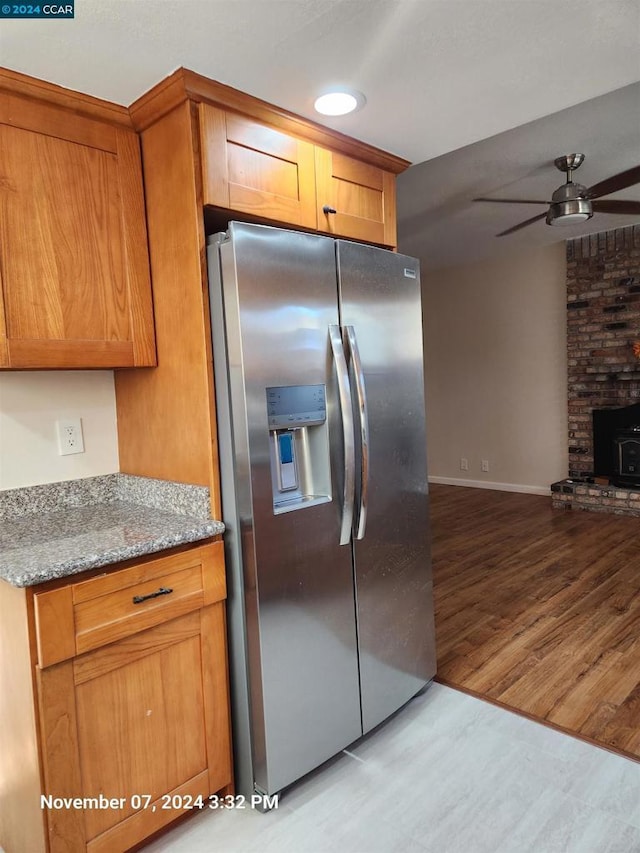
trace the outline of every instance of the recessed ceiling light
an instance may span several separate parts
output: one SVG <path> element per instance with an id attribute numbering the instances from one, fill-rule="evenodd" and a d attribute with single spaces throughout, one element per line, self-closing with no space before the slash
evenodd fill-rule
<path id="1" fill-rule="evenodd" d="M 314 104 L 315 110 L 324 115 L 335 116 L 344 115 L 361 108 L 366 102 L 365 96 L 355 90 L 343 89 L 328 92 L 317 98 Z"/>

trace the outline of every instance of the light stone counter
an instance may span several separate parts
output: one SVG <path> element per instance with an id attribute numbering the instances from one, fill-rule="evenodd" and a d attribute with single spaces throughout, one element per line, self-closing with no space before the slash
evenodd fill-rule
<path id="1" fill-rule="evenodd" d="M 30 586 L 84 571 L 216 536 L 224 532 L 224 524 L 209 517 L 209 494 L 207 488 L 117 474 L 0 492 L 0 578 L 18 587 Z"/>

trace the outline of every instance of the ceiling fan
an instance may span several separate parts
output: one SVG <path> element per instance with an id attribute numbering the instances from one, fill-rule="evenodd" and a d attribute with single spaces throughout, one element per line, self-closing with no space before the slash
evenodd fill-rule
<path id="1" fill-rule="evenodd" d="M 553 163 L 559 170 L 567 174 L 566 182 L 553 192 L 551 201 L 523 199 L 474 198 L 476 202 L 545 204 L 549 206 L 547 211 L 526 220 L 496 235 L 498 237 L 508 235 L 544 218 L 549 225 L 570 225 L 590 219 L 595 212 L 640 215 L 640 201 L 622 200 L 599 200 L 604 196 L 634 185 L 640 183 L 640 165 L 610 177 L 588 188 L 572 181 L 572 174 L 581 165 L 585 158 L 585 154 L 575 153 L 556 158 Z"/>

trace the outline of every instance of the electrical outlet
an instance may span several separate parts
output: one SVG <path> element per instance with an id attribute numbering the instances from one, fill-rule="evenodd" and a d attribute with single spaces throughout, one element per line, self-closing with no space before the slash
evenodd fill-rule
<path id="1" fill-rule="evenodd" d="M 56 422 L 58 435 L 59 455 L 68 455 L 82 453 L 84 452 L 84 445 L 81 418 L 74 418 L 72 419 L 61 419 Z"/>
<path id="2" fill-rule="evenodd" d="M 489 472 L 489 460 L 485 459 L 481 460 L 481 471 L 486 473 Z"/>
<path id="3" fill-rule="evenodd" d="M 464 471 L 468 471 L 469 470 L 468 459 L 464 457 L 460 457 L 460 470 Z"/>

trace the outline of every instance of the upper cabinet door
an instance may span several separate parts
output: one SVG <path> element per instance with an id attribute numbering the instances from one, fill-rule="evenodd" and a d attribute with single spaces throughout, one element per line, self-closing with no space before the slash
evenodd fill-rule
<path id="1" fill-rule="evenodd" d="M 139 144 L 135 132 L 88 118 L 61 108 L 7 94 L 0 94 L 0 280 L 3 298 L 0 302 L 0 368 L 107 368 L 155 364 L 155 343 Z"/>
<path id="2" fill-rule="evenodd" d="M 314 158 L 314 148 L 312 144 L 265 125 L 253 119 L 222 110 L 201 102 L 199 110 L 204 203 L 283 223 L 316 229 Z"/>
<path id="3" fill-rule="evenodd" d="M 395 247 L 397 243 L 396 232 L 396 210 L 395 175 L 375 166 L 327 149 L 315 147 L 317 208 L 317 229 L 333 235 Z"/>

